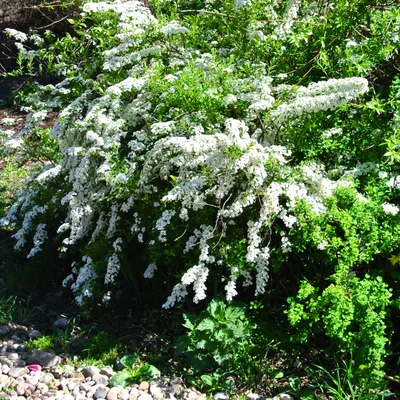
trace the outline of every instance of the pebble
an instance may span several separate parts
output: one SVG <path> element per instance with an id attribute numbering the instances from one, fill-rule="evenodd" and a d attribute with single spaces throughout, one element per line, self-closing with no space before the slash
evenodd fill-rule
<path id="1" fill-rule="evenodd" d="M 142 381 L 139 386 L 139 390 L 143 392 L 148 392 L 150 386 L 149 382 L 145 381 Z"/>
<path id="2" fill-rule="evenodd" d="M 59 318 L 54 322 L 53 327 L 55 329 L 62 330 L 66 329 L 69 323 L 67 319 L 65 318 Z"/>
<path id="3" fill-rule="evenodd" d="M 8 376 L 15 378 L 17 378 L 26 374 L 27 372 L 27 370 L 25 368 L 11 367 L 8 373 Z"/>
<path id="4" fill-rule="evenodd" d="M 229 395 L 227 393 L 223 392 L 217 392 L 215 395 L 214 393 L 213 400 L 227 400 L 229 399 Z"/>
<path id="5" fill-rule="evenodd" d="M 94 366 L 90 366 L 82 369 L 82 371 L 81 371 L 84 377 L 87 378 L 89 377 L 92 378 L 97 375 L 100 375 L 100 369 Z"/>
<path id="6" fill-rule="evenodd" d="M 97 400 L 102 399 L 106 399 L 107 394 L 103 391 L 99 389 L 97 390 L 96 391 L 93 396 L 93 399 Z"/>
<path id="7" fill-rule="evenodd" d="M 122 389 L 123 388 L 119 386 L 115 386 L 108 391 L 107 395 L 106 400 L 118 400 L 118 395 L 119 393 Z"/>
<path id="8" fill-rule="evenodd" d="M 206 400 L 206 397 L 195 389 L 184 390 L 182 382 L 179 378 L 170 380 L 160 378 L 153 382 L 143 381 L 125 388 L 119 386 L 109 387 L 110 380 L 116 373 L 113 368 L 106 366 L 100 369 L 95 366 L 87 366 L 78 371 L 73 365 L 61 365 L 61 359 L 51 351 L 36 350 L 32 352 L 28 351 L 25 345 L 26 341 L 42 336 L 39 331 L 30 330 L 24 326 L 10 325 L 0 325 L 0 334 L 4 333 L 3 339 L 0 343 L 0 400 L 142 400 L 176 400 L 175 394 L 178 398 L 184 395 L 186 400 Z"/>

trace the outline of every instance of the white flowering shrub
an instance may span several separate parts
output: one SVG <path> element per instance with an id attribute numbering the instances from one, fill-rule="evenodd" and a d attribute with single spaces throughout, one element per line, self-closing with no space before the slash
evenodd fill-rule
<path id="1" fill-rule="evenodd" d="M 15 227 L 16 249 L 26 249 L 28 257 L 36 257 L 44 246 L 58 246 L 61 255 L 68 254 L 74 261 L 63 285 L 71 288 L 79 305 L 98 297 L 109 302 L 110 294 L 123 278 L 136 280 L 139 276 L 175 283 L 162 306 L 169 309 L 188 296 L 196 303 L 222 291 L 229 302 L 248 287 L 259 297 L 275 286 L 273 276 L 291 276 L 298 285 L 302 278 L 315 278 L 313 324 L 335 298 L 323 294 L 329 276 L 343 292 L 357 273 L 361 280 L 376 256 L 393 252 L 400 243 L 398 166 L 386 162 L 382 145 L 398 129 L 392 114 L 397 99 L 393 93 L 387 109 L 374 94 L 376 66 L 397 52 L 399 18 L 393 6 L 364 10 L 363 1 L 333 3 L 324 8 L 316 1 L 239 1 L 175 2 L 156 0 L 147 7 L 136 0 L 113 0 L 84 3 L 80 19 L 75 21 L 77 36 L 51 40 L 49 49 L 35 34 L 23 35 L 9 31 L 17 39 L 22 58 L 33 64 L 44 59 L 63 79 L 56 85 L 39 86 L 23 107 L 32 114 L 28 131 L 51 110 L 61 111 L 50 133 L 58 153 L 33 177 L 0 224 Z M 364 335 L 348 343 L 345 329 L 356 329 L 357 300 L 347 323 L 337 330 L 331 329 L 333 320 L 338 321 L 340 312 L 324 314 L 328 335 L 354 350 Z M 307 295 L 291 301 L 290 321 L 296 326 L 308 318 L 306 312 L 294 314 Z M 368 365 L 380 369 L 385 340 L 368 354 Z M 382 23 L 387 23 L 384 48 L 378 53 L 370 51 Z M 371 13 L 370 38 L 363 30 L 365 13 Z M 375 306 L 383 310 L 378 320 L 381 325 L 391 297 Z M 28 41 L 35 42 L 38 50 L 28 50 Z M 381 292 L 387 286 L 379 281 Z M 339 31 L 335 22 L 343 21 Z"/>

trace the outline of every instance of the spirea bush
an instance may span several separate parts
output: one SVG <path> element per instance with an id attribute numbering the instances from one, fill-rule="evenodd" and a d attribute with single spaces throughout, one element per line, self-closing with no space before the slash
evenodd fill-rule
<path id="1" fill-rule="evenodd" d="M 195 303 L 217 294 L 222 289 L 228 302 L 249 286 L 258 297 L 273 288 L 273 276 L 283 270 L 295 278 L 297 296 L 293 292 L 288 312 L 290 323 L 300 327 L 298 338 L 305 340 L 307 331 L 318 325 L 344 350 L 357 350 L 372 330 L 380 339 L 369 338 L 365 364 L 378 371 L 383 363 L 387 316 L 391 293 L 387 283 L 367 275 L 377 257 L 389 256 L 399 247 L 399 171 L 396 159 L 387 157 L 387 145 L 398 133 L 398 84 L 391 83 L 398 53 L 400 16 L 396 7 L 377 1 L 332 2 L 310 1 L 184 1 L 154 0 L 148 7 L 136 0 L 113 0 L 84 3 L 81 16 L 72 22 L 76 33 L 57 40 L 50 34 L 8 32 L 19 41 L 20 57 L 31 69 L 44 67 L 60 76 L 61 83 L 37 87 L 35 93 L 25 99 L 24 109 L 31 113 L 25 135 L 52 110 L 61 111 L 50 133 L 57 154 L 32 178 L 0 224 L 16 227 L 15 246 L 33 257 L 46 246 L 58 246 L 60 254 L 69 254 L 74 260 L 63 284 L 71 288 L 79 305 L 100 298 L 107 303 L 121 279 L 141 274 L 144 278 L 176 280 L 162 307 L 170 308 L 190 295 Z M 366 292 L 376 299 L 368 304 Z"/>

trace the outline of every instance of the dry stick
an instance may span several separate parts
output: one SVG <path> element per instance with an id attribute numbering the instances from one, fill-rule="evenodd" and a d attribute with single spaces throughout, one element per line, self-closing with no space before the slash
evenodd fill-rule
<path id="1" fill-rule="evenodd" d="M 222 13 L 214 12 L 203 10 L 196 10 L 192 9 L 194 10 L 181 10 L 180 13 L 190 13 L 205 14 L 221 16 L 226 17 L 230 17 L 229 15 Z"/>
<path id="2" fill-rule="evenodd" d="M 400 383 L 400 380 L 392 376 L 386 375 L 385 373 L 384 378 L 386 379 L 396 383 Z"/>
<path id="3" fill-rule="evenodd" d="M 36 9 L 45 8 L 62 7 L 66 7 L 75 5 L 79 5 L 81 4 L 81 0 L 77 2 L 66 3 L 62 2 L 57 2 L 49 4 L 36 5 L 23 7 L 23 9 Z"/>
<path id="4" fill-rule="evenodd" d="M 51 23 L 42 27 L 36 27 L 34 28 L 39 30 L 48 28 L 58 23 L 63 21 L 69 17 L 67 16 L 66 16 L 62 17 L 62 18 Z"/>

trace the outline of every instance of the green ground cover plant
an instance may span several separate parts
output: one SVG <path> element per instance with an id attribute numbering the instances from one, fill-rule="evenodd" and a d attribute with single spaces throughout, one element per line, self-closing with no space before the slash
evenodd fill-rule
<path id="1" fill-rule="evenodd" d="M 399 252 L 400 236 L 399 114 L 400 100 L 399 59 L 400 11 L 396 3 L 377 1 L 236 0 L 186 1 L 153 0 L 146 6 L 135 0 L 83 1 L 81 14 L 70 21 L 74 31 L 58 39 L 50 33 L 8 31 L 20 52 L 18 73 L 47 72 L 58 76 L 59 84 L 34 86 L 19 99 L 22 109 L 31 114 L 17 142 L 4 138 L 1 152 L 23 160 L 35 160 L 28 182 L 1 220 L 1 226 L 14 230 L 15 248 L 31 261 L 58 254 L 63 266 L 55 269 L 52 279 L 70 290 L 78 305 L 89 308 L 113 306 L 120 289 L 148 307 L 194 307 L 194 315 L 185 313 L 186 341 L 179 347 L 197 378 L 210 386 L 249 371 L 248 376 L 263 376 L 265 355 L 251 353 L 255 342 L 260 350 L 275 340 L 274 354 L 298 354 L 312 336 L 320 350 L 342 354 L 365 382 L 373 380 L 378 388 L 387 371 L 396 367 L 396 348 L 399 343 L 399 263 L 389 261 Z M 38 128 L 47 115 L 54 110 L 60 114 L 50 129 Z M 239 307 L 231 303 L 235 298 L 248 305 L 256 296 L 260 307 Z M 235 342 L 237 351 L 226 350 Z"/>

